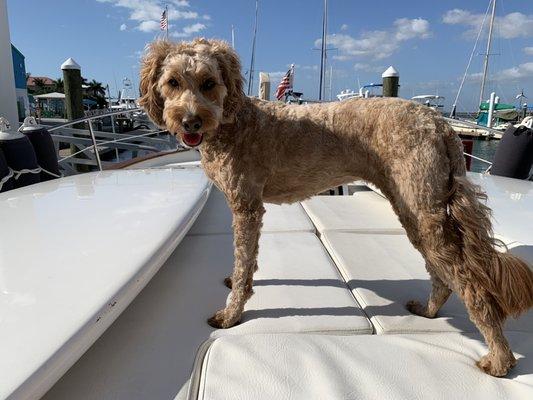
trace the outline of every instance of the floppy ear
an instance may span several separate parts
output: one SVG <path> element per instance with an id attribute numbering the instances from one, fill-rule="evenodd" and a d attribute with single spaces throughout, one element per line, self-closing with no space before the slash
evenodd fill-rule
<path id="1" fill-rule="evenodd" d="M 227 90 L 227 94 L 224 101 L 223 122 L 233 122 L 235 114 L 241 107 L 244 98 L 243 87 L 243 79 L 241 73 L 241 67 L 238 55 L 232 47 L 227 42 L 219 40 L 209 40 L 212 54 L 216 59 L 220 68 L 223 80 Z"/>
<path id="2" fill-rule="evenodd" d="M 171 42 L 163 40 L 157 40 L 148 45 L 142 61 L 140 81 L 140 88 L 141 96 L 138 103 L 143 107 L 153 122 L 162 127 L 165 126 L 162 115 L 164 106 L 164 102 L 157 87 L 157 83 L 160 76 L 162 63 L 171 50 L 173 46 Z"/>

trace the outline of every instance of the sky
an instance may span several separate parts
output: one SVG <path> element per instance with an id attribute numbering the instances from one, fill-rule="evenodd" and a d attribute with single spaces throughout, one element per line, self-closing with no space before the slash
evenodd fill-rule
<path id="1" fill-rule="evenodd" d="M 139 60 L 147 43 L 164 34 L 159 27 L 159 19 L 165 6 L 169 7 L 169 33 L 172 40 L 189 40 L 197 36 L 220 38 L 231 41 L 231 25 L 235 33 L 235 47 L 241 58 L 243 74 L 247 74 L 250 63 L 255 5 L 254 0 L 7 0 L 12 43 L 26 56 L 26 70 L 35 76 L 61 77 L 60 64 L 71 56 L 82 66 L 82 76 L 108 84 L 114 96 L 121 87 L 122 78 L 127 77 L 138 87 Z M 331 68 L 331 90 L 326 87 L 326 97 L 333 96 L 345 89 L 357 90 L 360 85 L 381 81 L 381 73 L 392 64 L 400 74 L 400 96 L 407 98 L 423 94 L 438 94 L 446 97 L 445 104 L 447 110 L 454 101 L 490 0 L 411 0 L 407 1 L 387 0 L 358 1 L 354 0 L 329 0 L 328 21 L 328 74 Z M 294 90 L 303 92 L 305 98 L 316 99 L 318 95 L 320 52 L 316 50 L 321 45 L 323 0 L 260 0 L 256 50 L 255 83 L 259 71 L 270 72 L 273 91 L 291 63 L 295 64 Z M 528 97 L 533 97 L 533 0 L 498 0 L 493 44 L 486 94 L 495 91 L 503 101 L 516 104 L 515 96 L 522 90 Z M 458 104 L 458 111 L 475 111 L 478 101 L 487 33 L 485 28 L 481 33 Z"/>

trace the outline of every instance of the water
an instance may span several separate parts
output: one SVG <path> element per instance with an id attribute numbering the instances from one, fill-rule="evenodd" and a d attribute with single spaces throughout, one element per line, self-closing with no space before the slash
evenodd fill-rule
<path id="1" fill-rule="evenodd" d="M 473 140 L 473 149 L 472 153 L 473 155 L 484 159 L 491 162 L 493 161 L 496 150 L 500 140 Z M 471 166 L 471 171 L 476 172 L 483 172 L 488 168 L 488 164 L 482 162 L 478 160 L 473 159 Z"/>

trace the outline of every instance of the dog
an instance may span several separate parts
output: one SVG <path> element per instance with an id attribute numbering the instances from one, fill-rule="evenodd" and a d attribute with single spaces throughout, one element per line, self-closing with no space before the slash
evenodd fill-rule
<path id="1" fill-rule="evenodd" d="M 524 262 L 510 254 L 497 252 L 492 234 L 490 210 L 484 203 L 484 193 L 467 180 L 461 140 L 439 114 L 429 108 L 410 101 L 394 98 L 353 99 L 339 102 L 296 106 L 250 98 L 244 95 L 240 63 L 237 53 L 225 42 L 200 38 L 190 42 L 155 41 L 148 46 L 142 62 L 140 86 L 141 92 L 140 104 L 156 124 L 179 136 L 188 147 L 200 147 L 202 165 L 206 174 L 224 194 L 233 216 L 235 264 L 231 278 L 226 281 L 232 290 L 229 304 L 207 321 L 213 327 L 228 328 L 239 322 L 246 301 L 252 295 L 253 275 L 257 267 L 258 244 L 265 202 L 280 204 L 300 201 L 331 188 L 360 179 L 374 183 L 390 201 L 412 244 L 423 255 L 432 283 L 432 290 L 426 304 L 411 300 L 406 306 L 411 313 L 433 319 L 454 290 L 462 299 L 472 320 L 485 338 L 489 351 L 477 363 L 478 367 L 492 376 L 504 376 L 517 362 L 502 331 L 505 318 L 518 315 L 533 306 L 533 274 Z"/>

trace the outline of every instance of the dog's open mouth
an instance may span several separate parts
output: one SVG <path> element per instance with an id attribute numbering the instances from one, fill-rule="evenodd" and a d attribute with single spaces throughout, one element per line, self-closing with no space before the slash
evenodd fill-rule
<path id="1" fill-rule="evenodd" d="M 191 147 L 195 147 L 200 145 L 203 139 L 203 134 L 201 133 L 194 133 L 182 132 L 181 135 L 183 141 L 187 146 Z"/>

